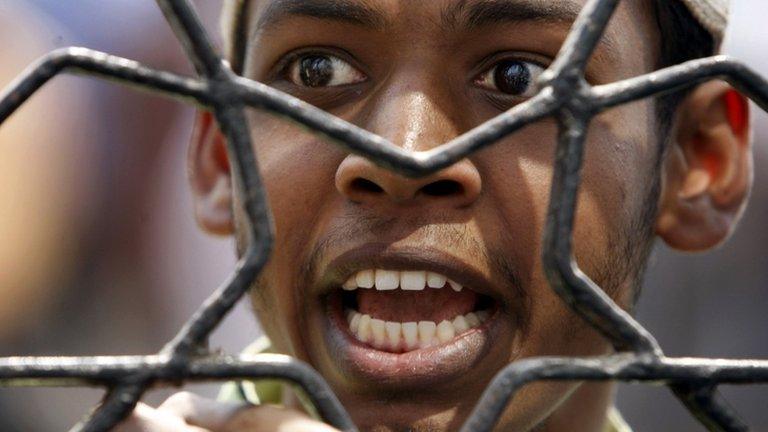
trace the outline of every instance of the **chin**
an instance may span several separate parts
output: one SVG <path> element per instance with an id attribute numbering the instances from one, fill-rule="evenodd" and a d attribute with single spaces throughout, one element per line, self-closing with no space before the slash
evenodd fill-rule
<path id="1" fill-rule="evenodd" d="M 313 288 L 311 299 L 306 301 L 303 339 L 310 362 L 328 381 L 361 429 L 375 431 L 444 431 L 458 430 L 493 376 L 516 357 L 520 337 L 519 314 L 505 296 L 514 291 L 500 286 L 451 255 L 433 250 L 405 251 L 372 247 L 353 250 L 331 261 Z"/>

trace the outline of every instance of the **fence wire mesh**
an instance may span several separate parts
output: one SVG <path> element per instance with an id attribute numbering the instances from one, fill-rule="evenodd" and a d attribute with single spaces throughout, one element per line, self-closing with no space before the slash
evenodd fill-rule
<path id="1" fill-rule="evenodd" d="M 200 76 L 186 77 L 153 69 L 130 60 L 83 48 L 65 48 L 50 53 L 24 71 L 0 96 L 0 125 L 51 78 L 63 72 L 94 76 L 187 102 L 213 112 L 225 136 L 238 193 L 248 217 L 249 245 L 230 277 L 211 295 L 169 343 L 158 354 L 143 356 L 57 357 L 12 357 L 0 359 L 0 386 L 99 386 L 108 389 L 103 401 L 70 431 L 106 431 L 128 415 L 149 388 L 192 381 L 273 378 L 291 381 L 304 389 L 325 421 L 343 431 L 358 430 L 324 379 L 308 365 L 286 356 L 272 354 L 231 356 L 211 354 L 207 349 L 207 338 L 244 294 L 269 258 L 272 242 L 272 225 L 244 112 L 246 108 L 262 109 L 300 124 L 349 151 L 363 156 L 380 166 L 410 177 L 425 176 L 444 168 L 546 116 L 558 121 L 559 133 L 544 240 L 543 264 L 551 287 L 572 310 L 609 340 L 617 354 L 588 358 L 530 358 L 514 362 L 499 372 L 484 392 L 461 431 L 490 431 L 516 392 L 530 382 L 549 380 L 652 382 L 666 384 L 698 420 L 710 431 L 745 431 L 749 429 L 716 393 L 719 384 L 768 383 L 768 360 L 734 360 L 666 357 L 652 335 L 620 307 L 580 270 L 573 257 L 571 241 L 586 131 L 591 119 L 604 110 L 636 100 L 678 90 L 711 79 L 725 79 L 764 110 L 768 110 L 768 82 L 740 62 L 723 56 L 699 59 L 612 84 L 591 87 L 584 78 L 584 68 L 620 0 L 590 0 L 580 14 L 553 65 L 541 76 L 538 95 L 464 134 L 430 151 L 411 152 L 282 92 L 234 74 L 215 49 L 189 0 L 157 0 L 158 4 Z"/>

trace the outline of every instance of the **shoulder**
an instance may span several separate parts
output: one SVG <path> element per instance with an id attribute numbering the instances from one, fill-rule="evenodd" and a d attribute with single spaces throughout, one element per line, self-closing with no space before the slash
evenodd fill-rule
<path id="1" fill-rule="evenodd" d="M 281 404 L 283 399 L 283 382 L 278 380 L 261 380 L 255 381 L 245 380 L 243 381 L 231 381 L 226 383 L 221 389 L 218 396 L 218 400 L 222 401 L 246 403 L 259 404 Z M 244 349 L 243 354 L 252 354 L 250 355 L 269 353 L 273 353 L 271 343 L 266 336 L 262 336 L 254 342 Z"/>

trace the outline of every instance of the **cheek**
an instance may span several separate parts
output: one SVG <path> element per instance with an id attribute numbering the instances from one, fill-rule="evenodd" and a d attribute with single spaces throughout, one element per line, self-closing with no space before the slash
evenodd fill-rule
<path id="1" fill-rule="evenodd" d="M 542 241 L 548 207 L 556 141 L 555 127 L 543 126 L 520 134 L 515 141 L 510 140 L 484 153 L 485 172 L 493 172 L 493 177 L 483 179 L 485 188 L 502 223 L 501 228 L 506 237 L 504 246 L 519 267 L 530 303 L 530 320 L 525 332 L 524 356 L 551 355 L 593 355 L 605 352 L 607 342 L 567 308 L 550 287 L 542 267 Z M 618 110 L 596 118 L 592 125 L 586 145 L 573 234 L 574 253 L 582 270 L 600 284 L 609 280 L 604 275 L 623 276 L 625 268 L 614 266 L 619 241 L 626 241 L 627 227 L 633 226 L 645 201 L 648 182 L 648 167 L 653 166 L 656 146 L 652 109 L 639 105 L 628 109 Z"/>
<path id="2" fill-rule="evenodd" d="M 333 145 L 301 130 L 296 126 L 285 121 L 262 114 L 255 114 L 250 118 L 253 132 L 253 142 L 274 221 L 276 246 L 283 248 L 293 239 L 307 239 L 308 230 L 312 229 L 312 220 L 335 194 L 334 180 L 336 169 L 345 155 Z"/>
<path id="3" fill-rule="evenodd" d="M 541 262 L 543 233 L 545 228 L 553 170 L 556 133 L 554 125 L 541 125 L 480 153 L 476 163 L 486 173 L 492 173 L 483 179 L 485 197 L 482 210 L 478 210 L 478 222 L 483 227 L 495 226 L 495 232 L 488 237 L 504 251 L 505 257 L 518 273 L 528 308 L 523 319 L 522 357 L 529 357 L 543 355 L 565 355 L 569 354 L 590 355 L 603 353 L 604 342 L 569 310 L 552 290 L 545 276 Z M 598 202 L 610 199 L 615 192 L 611 189 L 581 192 L 576 224 L 582 223 L 575 242 L 583 244 L 577 251 L 581 258 L 590 263 L 589 269 L 605 260 L 594 258 L 608 254 L 605 230 L 610 229 Z"/>
<path id="4" fill-rule="evenodd" d="M 299 311 L 296 296 L 301 294 L 302 290 L 300 277 L 302 273 L 297 263 L 303 262 L 318 226 L 317 216 L 323 214 L 323 207 L 332 203 L 337 196 L 333 182 L 336 168 L 344 156 L 342 152 L 317 137 L 301 131 L 293 125 L 265 114 L 253 114 L 250 118 L 253 142 L 274 225 L 274 241 L 270 258 L 259 279 L 259 287 L 264 294 L 253 294 L 252 300 L 267 333 L 274 342 L 282 342 L 284 346 L 275 346 L 278 350 L 306 360 L 298 332 L 303 314 Z"/>
<path id="5" fill-rule="evenodd" d="M 477 212 L 484 226 L 495 226 L 500 233 L 490 238 L 503 240 L 503 247 L 512 263 L 516 266 L 523 285 L 528 285 L 540 260 L 540 246 L 545 222 L 551 182 L 555 132 L 554 127 L 537 127 L 507 140 L 481 154 L 482 159 L 477 162 L 482 171 L 488 174 L 483 177 L 484 197 L 484 209 Z"/>
<path id="6" fill-rule="evenodd" d="M 574 252 L 583 271 L 593 278 L 610 270 L 605 268 L 616 257 L 626 251 L 617 249 L 628 245 L 634 238 L 644 208 L 647 204 L 648 194 L 653 184 L 652 176 L 657 152 L 657 135 L 653 104 L 642 103 L 613 110 L 595 118 L 591 124 L 582 167 L 582 178 L 574 227 Z"/>

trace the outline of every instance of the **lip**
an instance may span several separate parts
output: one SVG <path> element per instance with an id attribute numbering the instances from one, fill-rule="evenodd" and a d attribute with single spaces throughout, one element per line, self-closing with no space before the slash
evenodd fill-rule
<path id="1" fill-rule="evenodd" d="M 453 256 L 432 248 L 395 247 L 385 244 L 368 244 L 344 253 L 330 262 L 313 293 L 320 298 L 322 306 L 313 319 L 321 331 L 326 350 L 324 357 L 333 364 L 341 375 L 363 384 L 375 383 L 377 387 L 395 391 L 412 389 L 427 385 L 432 389 L 445 385 L 455 384 L 457 380 L 465 379 L 477 372 L 477 365 L 487 359 L 500 367 L 509 359 L 504 354 L 508 355 L 517 334 L 515 320 L 505 305 L 500 289 L 492 284 L 475 269 Z M 341 297 L 329 295 L 339 289 L 342 282 L 356 271 L 371 268 L 406 270 L 418 269 L 438 272 L 479 293 L 493 298 L 495 306 L 491 316 L 482 324 L 458 336 L 448 343 L 403 353 L 394 353 L 378 350 L 359 341 L 352 335 L 342 309 Z"/>
<path id="2" fill-rule="evenodd" d="M 331 261 L 315 286 L 314 295 L 325 295 L 337 289 L 353 274 L 361 270 L 374 269 L 399 270 L 423 270 L 439 273 L 478 293 L 492 298 L 496 301 L 501 303 L 504 298 L 502 290 L 484 276 L 471 265 L 458 258 L 443 251 L 433 248 L 410 247 L 406 246 L 398 247 L 383 243 L 370 243 L 343 253 Z"/>
<path id="3" fill-rule="evenodd" d="M 428 348 L 419 349 L 404 353 L 392 353 L 375 349 L 355 339 L 350 333 L 339 304 L 327 304 L 326 315 L 327 319 L 325 337 L 327 345 L 341 370 L 352 376 L 365 381 L 375 382 L 379 386 L 403 389 L 410 387 L 427 385 L 434 386 L 447 383 L 467 372 L 485 357 L 500 333 L 502 321 L 498 307 L 490 318 L 480 326 L 474 328 L 457 337 L 451 342 Z"/>

